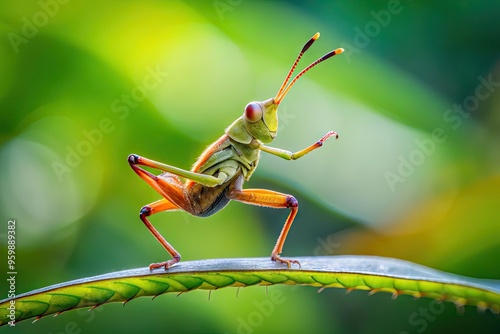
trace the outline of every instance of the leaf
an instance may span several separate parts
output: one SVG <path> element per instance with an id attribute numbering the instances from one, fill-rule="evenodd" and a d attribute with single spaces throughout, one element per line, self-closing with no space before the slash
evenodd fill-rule
<path id="1" fill-rule="evenodd" d="M 57 314 L 73 309 L 85 307 L 96 307 L 105 303 L 116 302 L 126 302 L 141 296 L 156 296 L 166 293 L 182 293 L 197 289 L 212 290 L 227 287 L 244 287 L 256 285 L 272 285 L 279 284 L 311 286 L 321 288 L 344 288 L 348 290 L 368 290 L 372 293 L 379 292 L 390 292 L 394 297 L 403 294 L 419 297 L 426 297 L 453 302 L 458 306 L 473 305 L 481 309 L 488 309 L 497 314 L 500 310 L 500 281 L 469 278 L 440 271 L 413 263 L 397 259 L 367 256 L 296 257 L 301 263 L 301 268 L 287 268 L 266 258 L 218 259 L 183 262 L 167 270 L 156 270 L 151 272 L 148 268 L 131 269 L 62 283 L 25 293 L 14 298 L 0 301 L 0 326 L 5 325 L 13 319 L 17 322 L 34 317 L 38 319 L 49 314 Z"/>

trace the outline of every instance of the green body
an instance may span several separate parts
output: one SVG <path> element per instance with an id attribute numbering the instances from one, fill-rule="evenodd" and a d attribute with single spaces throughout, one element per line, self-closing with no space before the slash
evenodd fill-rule
<path id="1" fill-rule="evenodd" d="M 156 162 L 156 166 L 165 172 L 160 177 L 169 178 L 173 174 L 188 179 L 186 187 L 189 191 L 190 207 L 187 211 L 194 215 L 204 217 L 212 215 L 226 206 L 231 199 L 225 195 L 232 189 L 241 189 L 244 181 L 248 181 L 257 167 L 261 150 L 288 160 L 298 159 L 321 145 L 323 141 L 335 133 L 330 131 L 316 143 L 296 153 L 263 145 L 272 141 L 277 136 L 278 121 L 277 112 L 279 107 L 272 98 L 262 102 L 252 102 L 248 104 L 242 116 L 235 121 L 226 129 L 225 134 L 205 150 L 190 171 L 185 170 L 172 166 Z M 258 117 L 250 120 L 248 116 L 249 108 L 256 112 Z"/>
<path id="2" fill-rule="evenodd" d="M 270 143 L 277 135 L 278 120 L 277 115 L 278 105 L 274 103 L 274 99 L 272 98 L 262 102 L 252 102 L 248 104 L 260 109 L 261 116 L 257 121 L 251 122 L 246 116 L 246 107 L 244 114 L 231 124 L 225 131 L 225 135 L 220 138 L 216 143 L 208 148 L 200 158 L 203 162 L 194 166 L 192 172 L 213 176 L 218 180 L 216 185 L 221 185 L 235 179 L 241 173 L 247 182 L 255 170 L 258 164 L 261 149 L 265 150 L 263 143 Z M 203 183 L 201 179 L 190 178 L 192 181 Z M 206 184 L 208 187 L 212 184 Z M 207 154 L 208 158 L 204 159 Z"/>
<path id="3" fill-rule="evenodd" d="M 189 179 L 207 186 L 214 186 L 224 184 L 233 179 L 241 173 L 246 181 L 248 181 L 258 165 L 258 161 L 260 157 L 260 151 L 264 151 L 288 160 L 295 160 L 310 152 L 313 149 L 308 148 L 295 153 L 289 151 L 271 147 L 264 145 L 273 141 L 277 134 L 278 124 L 278 115 L 277 117 L 278 106 L 272 97 L 266 101 L 260 102 L 255 101 L 248 104 L 243 115 L 236 120 L 225 130 L 225 134 L 205 151 L 200 158 L 202 163 L 198 163 L 193 167 L 192 172 L 211 176 L 217 179 L 207 183 L 206 179 L 190 175 Z M 256 121 L 252 122 L 248 120 L 246 113 L 247 108 L 251 105 L 261 109 L 261 117 Z M 329 138 L 326 136 L 319 141 Z M 209 155 L 205 160 L 204 155 Z M 221 176 L 221 171 L 225 174 Z"/>

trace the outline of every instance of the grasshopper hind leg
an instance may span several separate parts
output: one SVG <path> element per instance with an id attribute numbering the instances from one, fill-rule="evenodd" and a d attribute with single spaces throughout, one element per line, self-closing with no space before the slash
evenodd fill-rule
<path id="1" fill-rule="evenodd" d="M 157 176 L 145 170 L 138 166 L 139 160 L 138 156 L 132 155 L 128 159 L 131 167 L 138 175 L 164 198 L 143 207 L 140 211 L 140 219 L 157 240 L 167 251 L 172 257 L 172 259 L 164 262 L 150 264 L 149 268 L 151 270 L 163 267 L 166 269 L 179 262 L 181 258 L 180 253 L 175 250 L 150 222 L 148 217 L 159 212 L 181 210 L 191 212 L 191 207 L 189 203 L 189 198 L 187 190 L 180 180 L 178 176 L 167 172 L 162 173 Z"/>
<path id="2" fill-rule="evenodd" d="M 149 265 L 150 270 L 151 270 L 163 267 L 166 269 L 170 268 L 171 266 L 180 261 L 181 257 L 180 253 L 175 250 L 168 242 L 157 230 L 151 223 L 148 219 L 148 217 L 155 213 L 171 210 L 175 210 L 179 209 L 176 205 L 165 199 L 160 200 L 152 203 L 141 208 L 140 213 L 140 218 L 146 226 L 158 241 L 168 252 L 172 257 L 172 259 L 167 261 L 157 263 L 153 263 Z"/>

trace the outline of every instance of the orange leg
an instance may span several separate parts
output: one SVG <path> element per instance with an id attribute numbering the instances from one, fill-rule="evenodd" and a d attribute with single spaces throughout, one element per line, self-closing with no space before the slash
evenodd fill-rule
<path id="1" fill-rule="evenodd" d="M 179 207 L 189 212 L 189 206 L 186 206 L 187 202 L 184 190 L 184 186 L 180 180 L 176 175 L 169 173 L 164 173 L 159 176 L 157 176 L 139 167 L 138 164 L 143 164 L 138 160 L 144 158 L 132 155 L 129 158 L 129 163 L 132 169 L 147 183 L 161 195 L 165 198 L 174 203 Z"/>
<path id="2" fill-rule="evenodd" d="M 230 199 L 253 205 L 262 206 L 273 208 L 290 208 L 290 213 L 277 240 L 276 244 L 272 252 L 271 260 L 283 263 L 290 267 L 292 263 L 298 264 L 300 268 L 300 263 L 296 260 L 290 260 L 281 258 L 280 255 L 289 230 L 298 211 L 298 201 L 292 196 L 269 190 L 261 189 L 239 189 L 238 184 L 234 188 L 229 191 L 227 195 Z"/>
<path id="3" fill-rule="evenodd" d="M 157 176 L 137 166 L 138 161 L 133 157 L 129 157 L 129 162 L 134 171 L 146 182 L 164 197 L 164 199 L 159 200 L 143 207 L 140 211 L 140 218 L 154 236 L 174 259 L 163 262 L 150 264 L 149 268 L 151 270 L 163 267 L 167 269 L 176 263 L 180 261 L 181 257 L 179 253 L 174 249 L 149 221 L 147 217 L 159 212 L 173 210 L 177 210 L 181 209 L 185 211 L 189 211 L 189 205 L 185 195 L 184 186 L 176 175 L 165 173 Z"/>
<path id="4" fill-rule="evenodd" d="M 163 267 L 166 269 L 170 268 L 171 266 L 180 261 L 181 258 L 180 253 L 175 250 L 157 230 L 150 222 L 147 217 L 159 212 L 179 209 L 176 205 L 165 199 L 160 200 L 152 203 L 141 208 L 140 213 L 140 217 L 143 222 L 150 231 L 160 243 L 174 259 L 158 263 L 153 263 L 149 265 L 150 270 L 151 270 Z"/>

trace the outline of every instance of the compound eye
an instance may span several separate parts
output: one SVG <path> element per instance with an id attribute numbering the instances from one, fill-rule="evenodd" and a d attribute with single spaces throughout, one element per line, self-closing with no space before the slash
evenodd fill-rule
<path id="1" fill-rule="evenodd" d="M 245 110 L 244 115 L 246 120 L 252 123 L 254 123 L 258 121 L 262 118 L 262 110 L 259 104 L 255 102 L 250 102 L 245 108 Z"/>

